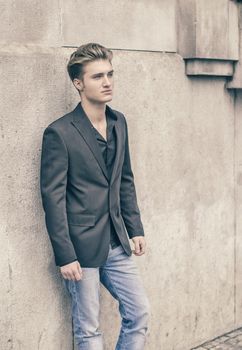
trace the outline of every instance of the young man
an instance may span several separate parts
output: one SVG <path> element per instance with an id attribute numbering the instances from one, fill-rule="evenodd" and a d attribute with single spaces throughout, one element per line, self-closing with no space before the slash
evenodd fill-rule
<path id="1" fill-rule="evenodd" d="M 130 160 L 127 125 L 124 116 L 107 105 L 112 99 L 113 83 L 112 52 L 98 44 L 91 43 L 80 47 L 72 54 L 68 63 L 68 72 L 75 87 L 79 92 L 81 101 L 73 111 L 50 124 L 44 132 L 41 163 L 41 190 L 47 228 L 53 248 L 56 263 L 59 267 L 72 300 L 72 314 L 74 333 L 78 349 L 99 350 L 103 349 L 102 335 L 99 329 L 99 303 L 100 281 L 119 303 L 119 309 L 122 319 L 122 326 L 115 350 L 144 350 L 149 305 L 141 280 L 134 262 L 127 234 L 134 244 L 133 254 L 140 256 L 145 253 L 145 239 L 136 197 L 136 193 Z"/>

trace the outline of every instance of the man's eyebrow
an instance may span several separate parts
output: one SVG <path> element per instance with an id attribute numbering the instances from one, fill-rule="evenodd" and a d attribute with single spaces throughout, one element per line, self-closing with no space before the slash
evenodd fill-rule
<path id="1" fill-rule="evenodd" d="M 100 73 L 95 73 L 91 75 L 91 77 L 100 76 L 105 74 L 102 72 L 98 72 Z M 108 74 L 115 72 L 113 71 L 115 70 L 111 70 L 106 73 Z"/>

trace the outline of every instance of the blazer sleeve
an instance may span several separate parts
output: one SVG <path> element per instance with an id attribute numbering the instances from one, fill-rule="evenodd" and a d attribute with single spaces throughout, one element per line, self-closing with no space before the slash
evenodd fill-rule
<path id="1" fill-rule="evenodd" d="M 125 151 L 124 162 L 122 168 L 121 180 L 120 193 L 120 200 L 121 214 L 123 218 L 129 237 L 130 238 L 137 236 L 144 236 L 144 231 L 140 215 L 140 211 L 138 207 L 137 200 L 136 191 L 134 181 L 134 176 L 132 171 L 131 164 L 129 148 L 128 133 L 127 123 L 124 117 L 125 127 L 125 135 L 126 133 L 125 142 Z"/>
<path id="2" fill-rule="evenodd" d="M 67 220 L 66 205 L 66 192 L 68 163 L 68 152 L 65 143 L 57 131 L 51 127 L 48 127 L 45 131 L 43 137 L 41 160 L 40 182 L 42 201 L 45 214 L 46 225 L 53 249 L 55 258 L 56 265 L 63 266 L 77 259 L 74 248 L 69 235 L 69 229 Z"/>

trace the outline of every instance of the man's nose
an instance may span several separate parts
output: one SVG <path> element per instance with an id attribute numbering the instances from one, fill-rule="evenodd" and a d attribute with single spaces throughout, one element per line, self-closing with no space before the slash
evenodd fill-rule
<path id="1" fill-rule="evenodd" d="M 104 76 L 103 85 L 106 86 L 110 86 L 111 84 L 111 82 L 108 76 Z"/>

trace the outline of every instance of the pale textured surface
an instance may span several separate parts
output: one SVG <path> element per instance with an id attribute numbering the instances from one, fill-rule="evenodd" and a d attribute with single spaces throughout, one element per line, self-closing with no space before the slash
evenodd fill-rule
<path id="1" fill-rule="evenodd" d="M 239 36 L 240 44 L 239 61 L 235 63 L 234 74 L 232 79 L 227 85 L 228 88 L 231 89 L 235 88 L 240 89 L 242 89 L 242 3 L 240 3 L 239 6 L 239 14 L 240 12 L 239 21 Z"/>
<path id="2" fill-rule="evenodd" d="M 44 0 L 0 0 L 0 14 L 1 22 L 0 43 L 20 43 L 24 45 L 28 43 L 34 44 L 56 46 L 60 43 L 61 34 L 60 17 L 61 10 L 59 7 L 59 0 L 50 0 L 52 1 Z"/>
<path id="3" fill-rule="evenodd" d="M 211 1 L 197 0 L 178 0 L 178 50 L 181 55 L 186 58 L 194 58 L 225 59 L 238 60 L 238 18 L 237 5 L 234 1 L 228 0 L 215 0 Z"/>
<path id="4" fill-rule="evenodd" d="M 1 177 L 3 205 L 1 212 L 1 227 L 6 225 L 6 243 L 4 247 L 5 251 L 1 255 L 1 267 L 6 260 L 6 287 L 9 293 L 5 295 L 5 288 L 1 290 L 3 297 L 7 296 L 5 304 L 9 309 L 9 313 L 1 313 L 1 320 L 4 314 L 12 323 L 8 333 L 8 322 L 1 337 L 1 350 L 12 349 L 38 349 L 67 350 L 71 343 L 70 319 L 67 315 L 68 307 L 56 269 L 53 263 L 51 248 L 44 227 L 43 216 L 40 204 L 39 185 L 39 159 L 43 127 L 48 123 L 52 115 L 63 110 L 62 94 L 64 77 L 64 72 L 56 68 L 64 64 L 63 59 L 57 58 L 59 54 L 49 53 L 43 54 L 31 50 L 22 54 L 18 51 L 17 57 L 15 49 L 14 57 L 10 54 L 1 54 L 0 68 L 1 72 L 1 85 L 0 89 L 2 98 L 1 109 L 1 134 L 2 146 L 1 163 L 5 165 L 1 167 Z M 11 342 L 8 347 L 5 336 L 5 331 Z M 5 240 L 3 235 L 1 247 Z"/>
<path id="5" fill-rule="evenodd" d="M 3 213 L 4 209 L 4 206 L 1 200 L 1 213 L 0 218 L 1 222 L 0 231 L 1 238 L 0 253 L 1 258 L 0 271 L 1 286 L 0 299 L 0 316 L 1 314 L 0 323 L 0 350 L 6 350 L 11 349 L 12 341 L 11 337 L 12 335 L 12 320 L 11 295 L 11 269 L 9 263 L 8 250 L 9 250 L 7 229 L 5 219 L 7 212 Z M 0 162 L 1 170 L 2 168 L 2 162 Z M 2 194 L 0 198 L 3 198 Z M 0 141 L 0 146 L 2 144 Z"/>
<path id="6" fill-rule="evenodd" d="M 63 34 L 63 45 L 70 46 L 78 46 L 89 41 L 94 42 L 100 42 L 104 45 L 112 48 L 119 49 L 151 50 L 156 51 L 176 51 L 176 37 L 175 14 L 175 0 L 149 0 L 131 1 L 121 0 L 117 1 L 99 0 L 88 1 L 74 0 L 61 0 L 62 8 Z"/>
<path id="7" fill-rule="evenodd" d="M 236 324 L 241 326 L 242 320 L 242 278 L 241 280 L 242 272 L 242 214 L 241 216 L 242 210 L 242 91 L 238 92 L 237 91 L 236 102 L 237 100 L 236 107 L 235 119 L 236 123 L 235 154 L 235 175 L 236 193 L 235 191 L 236 199 L 236 213 L 237 219 L 236 232 L 237 234 L 235 242 L 235 247 L 236 279 L 235 291 L 236 295 Z"/>
<path id="8" fill-rule="evenodd" d="M 240 172 L 242 96 L 240 92 L 235 100 L 233 94 L 225 90 L 225 78 L 186 78 L 184 60 L 179 55 L 173 54 L 117 50 L 114 59 L 116 85 L 115 96 L 112 106 L 126 114 L 129 127 L 131 153 L 139 201 L 149 247 L 146 257 L 137 259 L 152 306 L 151 326 L 148 339 L 147 350 L 186 350 L 242 324 L 241 267 L 242 256 L 241 239 L 241 207 L 240 178 L 235 171 Z M 37 42 L 40 46 L 7 45 L 1 48 L 0 56 L 1 94 L 0 131 L 1 153 L 1 200 L 0 204 L 1 256 L 0 274 L 2 282 L 0 301 L 1 320 L 0 333 L 0 350 L 73 350 L 72 342 L 69 298 L 61 283 L 60 275 L 54 264 L 53 255 L 45 229 L 39 191 L 39 163 L 42 133 L 49 123 L 75 107 L 79 98 L 65 71 L 65 64 L 72 49 L 48 48 L 58 43 L 55 21 L 49 21 L 54 27 L 36 25 L 36 34 L 31 29 L 31 21 L 25 25 L 31 30 L 21 32 L 21 19 L 13 25 L 20 31 L 14 36 L 18 42 Z M 105 335 L 106 350 L 113 350 L 120 321 L 116 304 L 103 289 L 101 322 Z M 81 33 L 80 41 L 73 30 L 75 45 L 89 40 L 87 32 Z M 11 19 L 22 13 L 22 9 L 8 7 Z M 87 15 L 92 13 L 91 2 L 84 1 Z M 53 2 L 45 8 L 47 18 L 53 11 Z M 71 17 L 75 25 L 76 15 L 73 11 L 67 22 L 72 26 Z M 237 206 L 237 230 L 235 230 L 235 202 Z M 161 2 L 157 2 L 157 12 L 161 11 Z M 237 192 L 234 182 L 235 178 L 239 185 Z M 161 17 L 168 13 L 163 8 Z M 171 16 L 167 20 L 173 22 L 172 9 Z M 137 39 L 137 49 L 142 45 Z M 236 110 L 236 126 L 233 120 Z M 57 6 L 55 16 L 60 13 Z M 30 5 L 30 19 L 33 14 Z M 236 150 L 234 135 L 236 129 Z M 125 26 L 119 21 L 121 29 Z"/>

